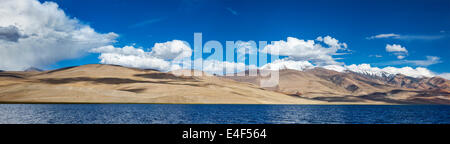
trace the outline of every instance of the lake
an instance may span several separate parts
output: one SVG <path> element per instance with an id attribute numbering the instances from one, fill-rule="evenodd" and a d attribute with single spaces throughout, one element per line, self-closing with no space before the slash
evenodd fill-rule
<path id="1" fill-rule="evenodd" d="M 5 124 L 17 123 L 22 124 L 386 124 L 450 124 L 450 106 L 436 105 L 195 105 L 173 104 L 0 104 L 0 123 Z"/>

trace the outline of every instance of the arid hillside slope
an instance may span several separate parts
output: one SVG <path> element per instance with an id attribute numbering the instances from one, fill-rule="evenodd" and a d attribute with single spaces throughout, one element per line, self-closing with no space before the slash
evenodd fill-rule
<path id="1" fill-rule="evenodd" d="M 332 102 L 360 102 L 370 100 L 389 103 L 410 104 L 450 104 L 450 81 L 439 77 L 425 78 L 415 78 L 399 75 L 384 77 L 366 75 L 352 72 L 338 72 L 321 68 L 316 68 L 303 71 L 291 70 L 287 69 L 279 71 L 280 80 L 278 86 L 274 87 L 266 87 L 265 89 L 279 92 L 290 95 L 311 99 Z M 250 77 L 234 76 L 226 76 L 226 78 L 241 82 L 245 82 L 259 85 L 260 81 L 263 77 L 259 76 Z M 267 73 L 267 70 L 260 70 L 259 73 Z"/>
<path id="2" fill-rule="evenodd" d="M 449 81 L 438 77 L 428 78 L 414 78 L 398 75 L 391 77 L 376 77 L 349 72 L 343 73 L 317 68 L 304 71 L 280 70 L 280 81 L 278 86 L 269 88 L 259 88 L 259 82 L 262 77 L 258 76 L 254 77 L 230 76 L 225 77 L 208 75 L 196 77 L 177 76 L 172 73 L 189 72 L 185 70 L 166 73 L 153 70 L 143 70 L 111 65 L 92 64 L 49 71 L 38 71 L 10 72 L 6 71 L 0 72 L 0 103 L 107 103 L 169 103 L 178 104 L 182 103 L 197 104 L 450 104 Z"/>
<path id="3" fill-rule="evenodd" d="M 0 102 L 35 103 L 180 103 L 225 104 L 326 104 L 328 102 L 295 97 L 276 92 L 264 90 L 257 87 L 252 84 L 236 82 L 231 80 L 211 76 L 205 77 L 178 77 L 170 73 L 165 73 L 152 70 L 144 70 L 121 67 L 122 66 L 92 64 L 94 65 L 87 65 L 40 72 L 36 71 L 22 72 L 0 72 Z"/>

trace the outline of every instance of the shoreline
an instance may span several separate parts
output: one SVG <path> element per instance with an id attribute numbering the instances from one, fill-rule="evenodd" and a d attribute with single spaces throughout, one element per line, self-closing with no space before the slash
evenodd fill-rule
<path id="1" fill-rule="evenodd" d="M 346 103 L 332 104 L 334 103 L 326 104 L 250 104 L 228 103 L 123 103 L 119 102 L 115 103 L 107 102 L 109 103 L 95 102 L 88 102 L 90 103 L 84 102 L 0 102 L 0 104 L 152 104 L 157 105 L 161 104 L 166 105 L 368 105 L 366 106 L 375 105 L 402 105 L 406 106 L 413 105 L 439 105 L 450 106 L 450 105 L 440 104 L 378 104 L 371 104 L 369 103 L 365 104 L 359 103 L 361 104 L 355 103 L 357 104 Z"/>

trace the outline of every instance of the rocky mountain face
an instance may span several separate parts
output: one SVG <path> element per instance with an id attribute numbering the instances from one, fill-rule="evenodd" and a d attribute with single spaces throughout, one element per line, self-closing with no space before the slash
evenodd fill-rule
<path id="1" fill-rule="evenodd" d="M 280 83 L 275 87 L 263 88 L 269 90 L 276 91 L 290 95 L 318 100 L 337 101 L 358 101 L 371 100 L 405 104 L 450 104 L 450 81 L 440 77 L 422 78 L 414 78 L 399 74 L 395 75 L 372 75 L 364 73 L 348 72 L 338 72 L 321 68 L 314 68 L 301 71 L 285 69 L 280 71 Z M 242 82 L 248 82 L 258 85 L 260 81 L 263 77 L 259 76 L 253 77 L 228 76 L 227 78 Z"/>
<path id="2" fill-rule="evenodd" d="M 448 90 L 449 88 L 449 84 L 448 80 L 439 77 L 425 78 L 415 78 L 409 77 L 402 75 L 396 75 L 396 76 L 387 80 L 387 83 L 394 86 L 404 88 L 420 89 L 425 90 Z"/>

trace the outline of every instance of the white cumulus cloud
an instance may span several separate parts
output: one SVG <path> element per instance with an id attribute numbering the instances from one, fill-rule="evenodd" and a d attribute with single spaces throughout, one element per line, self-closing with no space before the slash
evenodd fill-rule
<path id="1" fill-rule="evenodd" d="M 321 65 L 335 64 L 339 64 L 333 56 L 336 55 L 340 55 L 343 53 L 338 53 L 338 50 L 346 49 L 347 45 L 345 43 L 341 43 L 337 40 L 328 36 L 324 38 L 320 37 L 316 39 L 318 42 L 323 42 L 330 47 L 325 47 L 317 43 L 313 40 L 305 40 L 299 39 L 292 37 L 288 37 L 286 41 L 282 40 L 273 42 L 265 47 L 263 49 L 261 52 L 274 54 L 271 52 L 278 51 L 279 55 L 286 56 L 293 60 L 300 61 L 310 61 L 316 64 Z"/>
<path id="2" fill-rule="evenodd" d="M 316 40 L 322 42 L 322 41 L 329 46 L 332 47 L 340 49 L 343 48 L 343 49 L 347 48 L 347 44 L 345 43 L 339 43 L 339 41 L 337 39 L 333 38 L 330 36 L 320 37 L 320 36 L 316 38 Z"/>
<path id="3" fill-rule="evenodd" d="M 152 49 L 151 54 L 153 56 L 167 60 L 171 60 L 179 56 L 186 57 L 190 57 L 192 53 L 192 49 L 190 48 L 188 43 L 183 41 L 177 40 L 174 40 L 163 43 L 156 43 Z"/>
<path id="4" fill-rule="evenodd" d="M 0 37 L 4 40 L 0 40 L 0 69 L 5 70 L 23 70 L 30 67 L 42 67 L 66 59 L 71 59 L 80 57 L 90 49 L 107 45 L 113 43 L 118 35 L 114 33 L 99 33 L 89 26 L 81 23 L 77 19 L 68 17 L 59 7 L 55 2 L 46 2 L 42 3 L 36 0 L 2 0 L 0 6 L 0 24 L 1 32 Z"/>
<path id="5" fill-rule="evenodd" d="M 119 65 L 127 67 L 131 67 L 145 69 L 155 69 L 165 71 L 171 70 L 171 66 L 170 62 L 166 61 L 165 60 L 153 57 L 147 54 L 137 55 L 126 55 L 118 53 L 102 53 L 99 57 L 99 59 L 101 59 L 100 63 L 105 64 L 110 64 Z"/>
<path id="6" fill-rule="evenodd" d="M 386 51 L 389 52 L 408 52 L 406 48 L 402 46 L 397 44 L 394 44 L 390 45 L 392 44 L 387 44 L 386 47 Z"/>
<path id="7" fill-rule="evenodd" d="M 136 48 L 132 46 L 126 46 L 122 48 L 117 48 L 113 46 L 109 45 L 110 46 L 105 46 L 101 47 L 91 50 L 91 52 L 100 53 L 99 59 L 101 60 L 100 63 L 105 64 L 110 64 L 119 65 L 127 67 L 131 67 L 145 69 L 154 69 L 161 70 L 165 71 L 171 69 L 170 62 L 169 62 L 163 59 L 155 57 L 150 54 L 150 52 L 146 52 L 141 48 Z"/>
<path id="8" fill-rule="evenodd" d="M 246 68 L 251 69 L 257 69 L 257 66 L 255 65 L 246 65 L 245 63 L 239 62 L 234 62 L 222 61 L 211 59 L 205 59 L 207 60 L 203 60 L 203 67 L 202 69 L 199 67 L 195 67 L 192 69 L 202 70 L 206 72 L 213 74 L 223 75 L 225 73 L 234 73 L 236 69 L 236 72 L 241 72 L 246 70 Z M 203 59 L 201 59 L 196 59 L 196 61 L 199 61 Z"/>
<path id="9" fill-rule="evenodd" d="M 313 68 L 314 66 L 314 65 L 307 61 L 298 61 L 283 59 L 279 60 L 276 60 L 271 63 L 266 64 L 260 67 L 262 68 L 260 69 L 275 70 L 290 69 L 302 71 L 309 68 Z"/>
<path id="10" fill-rule="evenodd" d="M 404 59 L 408 53 L 407 49 L 406 48 L 402 46 L 397 44 L 392 44 L 394 45 L 387 44 L 386 47 L 386 51 L 388 52 L 395 53 L 393 54 L 397 56 L 397 59 Z"/>
<path id="11" fill-rule="evenodd" d="M 174 40 L 163 43 L 156 43 L 150 52 L 145 52 L 142 48 L 138 48 L 131 46 L 126 46 L 121 48 L 117 48 L 111 45 L 101 47 L 91 50 L 91 52 L 96 53 L 100 53 L 99 59 L 101 60 L 100 63 L 105 64 L 112 64 L 130 67 L 145 69 L 154 69 L 162 71 L 168 71 L 180 68 L 180 66 L 171 62 L 174 58 L 178 57 L 179 58 L 190 57 L 192 53 L 191 49 L 185 41 Z"/>

